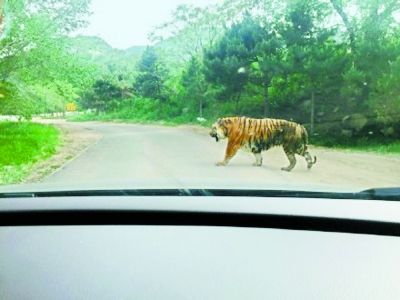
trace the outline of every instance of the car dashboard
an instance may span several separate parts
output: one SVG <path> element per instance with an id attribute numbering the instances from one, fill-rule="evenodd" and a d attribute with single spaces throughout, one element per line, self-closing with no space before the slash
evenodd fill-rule
<path id="1" fill-rule="evenodd" d="M 325 199 L 278 197 L 246 197 L 106 196 L 70 197 L 3 198 L 0 202 L 0 299 L 399 299 L 400 257 L 400 206 L 395 202 L 352 199 Z"/>

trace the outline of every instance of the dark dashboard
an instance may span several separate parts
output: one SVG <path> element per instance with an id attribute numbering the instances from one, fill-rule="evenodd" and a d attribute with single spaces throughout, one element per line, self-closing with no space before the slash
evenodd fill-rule
<path id="1" fill-rule="evenodd" d="M 0 299 L 399 299 L 400 257 L 400 207 L 397 202 L 355 199 L 303 198 L 284 197 L 182 196 L 50 196 L 45 197 L 16 197 L 0 199 Z"/>

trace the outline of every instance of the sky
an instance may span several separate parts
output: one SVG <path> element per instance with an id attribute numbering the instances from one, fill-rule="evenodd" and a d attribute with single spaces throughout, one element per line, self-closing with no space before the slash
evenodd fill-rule
<path id="1" fill-rule="evenodd" d="M 100 36 L 113 47 L 123 49 L 136 45 L 145 45 L 149 44 L 147 37 L 148 33 L 156 26 L 170 19 L 172 11 L 180 4 L 191 4 L 203 7 L 207 5 L 220 2 L 220 0 L 92 0 L 91 8 L 92 14 L 89 19 L 90 25 L 86 28 L 78 32 L 79 34 Z"/>

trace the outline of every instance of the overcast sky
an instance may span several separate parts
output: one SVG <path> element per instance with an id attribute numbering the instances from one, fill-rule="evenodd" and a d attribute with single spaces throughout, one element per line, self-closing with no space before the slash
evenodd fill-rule
<path id="1" fill-rule="evenodd" d="M 93 13 L 89 20 L 90 24 L 86 29 L 79 31 L 80 34 L 100 36 L 109 43 L 112 47 L 124 49 L 134 45 L 145 45 L 149 43 L 147 36 L 150 31 L 156 26 L 168 20 L 173 10 L 180 4 L 192 4 L 203 7 L 207 5 L 220 2 L 220 0 L 92 0 L 91 8 Z"/>

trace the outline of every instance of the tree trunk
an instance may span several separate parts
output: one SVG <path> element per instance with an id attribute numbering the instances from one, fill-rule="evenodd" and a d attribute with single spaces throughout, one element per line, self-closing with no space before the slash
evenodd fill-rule
<path id="1" fill-rule="evenodd" d="M 311 107 L 310 124 L 310 134 L 313 135 L 314 133 L 314 127 L 315 105 L 315 93 L 316 92 L 312 91 L 311 96 Z"/>
<path id="2" fill-rule="evenodd" d="M 134 102 L 132 98 L 131 98 L 127 101 L 130 101 L 127 103 L 129 103 L 128 107 L 129 109 L 129 113 L 132 114 L 134 110 Z"/>
<path id="3" fill-rule="evenodd" d="M 235 110 L 238 115 L 239 112 L 239 103 L 241 95 L 241 92 L 239 92 L 236 98 L 236 103 Z"/>
<path id="4" fill-rule="evenodd" d="M 203 116 L 203 101 L 202 97 L 200 97 L 199 106 L 199 117 L 202 118 Z"/>
<path id="5" fill-rule="evenodd" d="M 349 36 L 350 46 L 350 50 L 351 48 L 352 55 L 354 55 L 356 50 L 355 39 L 355 30 L 348 17 L 344 10 L 341 2 L 337 0 L 330 0 L 331 3 L 334 8 L 341 18 L 345 26 Z"/>
<path id="6" fill-rule="evenodd" d="M 269 94 L 268 89 L 269 85 L 266 85 L 264 91 L 264 111 L 263 113 L 264 117 L 269 117 L 270 115 L 270 111 L 269 98 Z"/>

